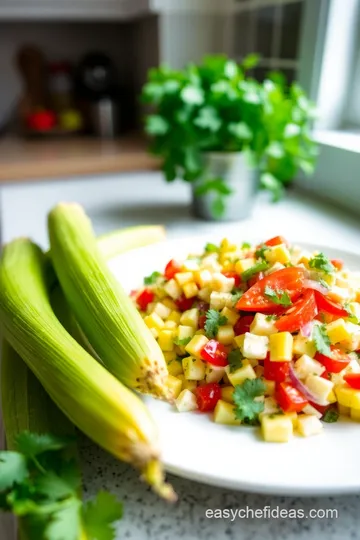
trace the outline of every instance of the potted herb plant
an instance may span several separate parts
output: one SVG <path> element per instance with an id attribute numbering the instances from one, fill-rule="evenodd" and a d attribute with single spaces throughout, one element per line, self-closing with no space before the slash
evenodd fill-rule
<path id="1" fill-rule="evenodd" d="M 247 72 L 258 63 L 258 55 L 249 55 L 240 65 L 224 56 L 209 56 L 199 65 L 189 64 L 182 72 L 163 67 L 151 69 L 142 94 L 143 101 L 154 107 L 154 112 L 146 117 L 146 131 L 152 138 L 151 152 L 162 158 L 162 166 L 167 182 L 180 178 L 192 185 L 195 212 L 200 218 L 231 220 L 240 219 L 249 216 L 257 187 L 264 188 L 272 192 L 273 200 L 277 200 L 282 196 L 285 186 L 290 183 L 299 170 L 309 174 L 314 170 L 317 148 L 310 131 L 315 108 L 297 83 L 288 87 L 278 73 L 260 83 L 248 76 Z"/>

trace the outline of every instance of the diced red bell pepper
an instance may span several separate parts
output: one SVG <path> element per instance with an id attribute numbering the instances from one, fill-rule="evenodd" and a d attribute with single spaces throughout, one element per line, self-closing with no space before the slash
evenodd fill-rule
<path id="1" fill-rule="evenodd" d="M 340 259 L 331 259 L 331 261 L 330 261 L 335 268 L 339 271 L 343 269 L 344 265 L 343 261 Z"/>
<path id="2" fill-rule="evenodd" d="M 344 379 L 347 383 L 350 386 L 355 389 L 360 390 L 360 373 L 349 373 L 343 376 Z"/>
<path id="3" fill-rule="evenodd" d="M 264 360 L 264 379 L 274 381 L 278 383 L 283 382 L 287 379 L 289 372 L 289 362 L 275 362 L 270 360 L 270 355 L 268 354 Z"/>
<path id="4" fill-rule="evenodd" d="M 186 297 L 183 293 L 176 301 L 175 299 L 175 303 L 179 310 L 183 312 L 188 310 L 192 308 L 194 302 L 194 298 L 186 298 Z"/>
<path id="5" fill-rule="evenodd" d="M 240 287 L 241 283 L 241 277 L 234 271 L 222 271 L 222 273 L 225 277 L 230 278 L 234 278 L 234 287 Z"/>
<path id="6" fill-rule="evenodd" d="M 275 397 L 282 410 L 286 413 L 289 412 L 301 412 L 304 407 L 308 404 L 307 400 L 295 387 L 288 383 L 282 382 L 277 385 L 275 392 Z"/>
<path id="7" fill-rule="evenodd" d="M 181 268 L 179 264 L 176 260 L 172 259 L 167 263 L 167 264 L 165 268 L 164 274 L 167 280 L 174 278 L 175 274 L 181 271 Z"/>
<path id="8" fill-rule="evenodd" d="M 245 333 L 250 331 L 250 327 L 254 319 L 254 315 L 246 315 L 242 317 L 237 321 L 234 326 L 234 330 L 235 336 L 237 336 Z"/>
<path id="9" fill-rule="evenodd" d="M 265 245 L 271 247 L 282 244 L 288 245 L 288 243 L 286 239 L 282 236 L 276 236 L 270 239 L 265 242 Z"/>
<path id="10" fill-rule="evenodd" d="M 310 289 L 305 291 L 304 295 L 290 308 L 286 312 L 285 314 L 278 319 L 275 323 L 276 328 L 281 332 L 293 332 L 297 331 L 315 318 L 318 312 L 318 310 L 313 290 Z"/>
<path id="11" fill-rule="evenodd" d="M 326 370 L 332 373 L 338 373 L 342 371 L 350 363 L 351 359 L 349 356 L 340 349 L 334 346 L 331 346 L 331 357 L 325 355 L 318 352 L 316 353 L 315 358 L 317 360 L 323 365 L 325 366 Z"/>
<path id="12" fill-rule="evenodd" d="M 228 365 L 228 355 L 224 345 L 213 339 L 210 339 L 202 349 L 200 353 L 201 358 L 207 362 L 215 366 L 224 367 Z"/>
<path id="13" fill-rule="evenodd" d="M 346 309 L 342 305 L 335 302 L 331 300 L 319 292 L 318 291 L 314 291 L 317 306 L 319 311 L 325 311 L 325 312 L 338 317 L 348 317 L 349 315 Z"/>
<path id="14" fill-rule="evenodd" d="M 152 302 L 153 301 L 155 296 L 153 291 L 152 291 L 148 289 L 145 289 L 137 296 L 136 301 L 141 311 L 146 311 L 148 304 Z"/>
<path id="15" fill-rule="evenodd" d="M 209 383 L 202 386 L 197 387 L 195 390 L 196 397 L 198 408 L 201 412 L 206 412 L 214 410 L 217 403 L 221 397 L 221 386 L 217 383 Z"/>

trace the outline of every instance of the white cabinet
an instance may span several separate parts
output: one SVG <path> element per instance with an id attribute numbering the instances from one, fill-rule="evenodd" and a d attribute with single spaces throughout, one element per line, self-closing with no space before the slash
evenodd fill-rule
<path id="1" fill-rule="evenodd" d="M 150 9 L 150 0 L 0 0 L 0 20 L 12 19 L 31 20 L 47 19 L 68 20 L 100 20 L 129 19 L 149 13 Z"/>

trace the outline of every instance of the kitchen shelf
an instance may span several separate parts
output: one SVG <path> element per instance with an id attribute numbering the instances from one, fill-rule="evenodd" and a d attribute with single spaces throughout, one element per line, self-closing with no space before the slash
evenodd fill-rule
<path id="1" fill-rule="evenodd" d="M 17 138 L 7 138 L 0 140 L 0 184 L 45 179 L 55 179 L 61 177 L 66 177 L 116 172 L 122 172 L 159 169 L 159 162 L 147 152 L 147 141 L 136 136 L 129 136 L 115 140 L 104 140 L 76 137 L 60 140 L 24 140 Z"/>

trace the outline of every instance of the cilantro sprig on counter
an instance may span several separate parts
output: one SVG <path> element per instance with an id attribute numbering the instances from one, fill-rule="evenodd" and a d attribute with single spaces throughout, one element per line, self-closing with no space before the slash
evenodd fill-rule
<path id="1" fill-rule="evenodd" d="M 81 482 L 80 472 L 76 460 L 70 459 L 72 440 L 68 438 L 61 438 L 50 435 L 39 435 L 23 431 L 17 438 L 17 451 L 0 451 L 0 510 L 11 512 L 22 518 L 28 540 L 78 540 L 83 532 L 88 540 L 111 540 L 115 539 L 114 523 L 122 517 L 122 505 L 111 493 L 101 492 L 91 501 L 83 503 L 79 494 Z"/>
<path id="2" fill-rule="evenodd" d="M 264 295 L 269 299 L 275 304 L 285 306 L 287 307 L 292 305 L 292 302 L 288 293 L 287 292 L 280 289 L 274 289 L 269 286 L 266 286 L 264 290 Z"/>
<path id="3" fill-rule="evenodd" d="M 320 325 L 315 325 L 312 332 L 312 340 L 314 341 L 317 351 L 326 356 L 331 356 L 331 349 L 330 347 L 331 343 L 324 324 Z"/>
<path id="4" fill-rule="evenodd" d="M 249 424 L 255 424 L 258 420 L 258 416 L 264 409 L 264 403 L 260 401 L 256 401 L 255 398 L 262 396 L 265 392 L 266 387 L 261 379 L 247 379 L 240 385 L 236 385 L 234 390 L 233 397 L 235 408 L 235 416 L 239 420 Z"/>
<path id="5" fill-rule="evenodd" d="M 309 260 L 309 267 L 313 269 L 322 271 L 326 274 L 330 274 L 334 273 L 335 269 L 335 268 L 331 262 L 323 253 L 319 253 Z"/>
<path id="6" fill-rule="evenodd" d="M 206 320 L 204 328 L 207 338 L 215 338 L 218 332 L 219 326 L 225 325 L 228 321 L 226 317 L 219 312 L 213 309 L 209 309 L 206 314 Z"/>

